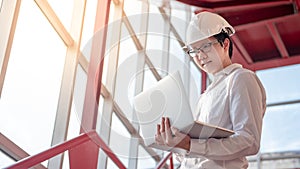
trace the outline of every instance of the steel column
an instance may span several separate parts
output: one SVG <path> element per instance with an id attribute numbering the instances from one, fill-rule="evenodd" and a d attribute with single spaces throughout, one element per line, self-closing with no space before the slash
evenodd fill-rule
<path id="1" fill-rule="evenodd" d="M 109 145 L 111 128 L 112 120 L 113 106 L 114 106 L 113 102 L 115 91 L 115 87 L 117 72 L 120 43 L 121 31 L 122 22 L 120 21 L 122 17 L 123 5 L 123 0 L 120 0 L 116 3 L 114 0 L 114 10 L 113 23 L 111 29 L 106 33 L 110 34 L 109 44 L 109 48 L 113 47 L 112 48 L 107 57 L 108 61 L 106 80 L 106 87 L 109 92 L 110 92 L 109 97 L 105 97 L 104 100 L 103 106 L 102 113 L 98 119 L 102 119 L 97 123 L 100 123 L 96 126 L 100 128 L 96 130 L 101 134 L 101 137 L 106 144 Z M 98 163 L 98 168 L 107 168 L 107 155 L 100 149 Z"/>
<path id="2" fill-rule="evenodd" d="M 20 8 L 21 0 L 15 0 L 5 1 L 3 0 L 1 4 L 0 20 L 1 30 L 0 52 L 0 98 L 2 91 L 3 87 L 7 68 L 12 45 L 16 26 Z"/>
<path id="3" fill-rule="evenodd" d="M 96 123 L 98 111 L 98 105 L 101 91 L 101 87 L 103 67 L 105 50 L 106 42 L 106 32 L 107 34 L 106 26 L 108 22 L 110 5 L 110 1 L 102 0 L 98 0 L 97 9 L 94 28 L 94 37 L 93 37 L 91 53 L 88 71 L 88 76 L 87 83 L 86 92 L 83 111 L 81 125 L 81 129 L 80 133 L 83 133 L 87 131 L 92 130 L 96 128 Z"/>
<path id="4" fill-rule="evenodd" d="M 98 106 L 101 90 L 102 75 L 105 50 L 106 42 L 106 35 L 107 31 L 105 26 L 106 26 L 108 22 L 110 5 L 111 1 L 99 0 L 97 5 L 97 9 L 94 28 L 94 35 L 92 43 L 92 47 L 91 51 L 90 62 L 88 70 L 88 74 L 85 98 L 83 112 L 81 122 L 81 126 L 80 133 L 85 133 L 92 130 L 96 129 L 96 125 L 98 112 Z M 70 166 L 76 169 L 81 169 L 80 165 L 82 156 L 89 157 L 89 161 L 88 162 L 84 168 L 90 168 L 92 169 L 97 167 L 98 157 L 99 152 L 98 148 L 91 143 L 83 145 L 79 148 L 69 151 L 70 157 Z"/>
<path id="5" fill-rule="evenodd" d="M 147 39 L 148 34 L 147 33 L 149 21 L 149 4 L 146 0 L 142 0 L 142 9 L 141 13 L 144 13 L 141 18 L 140 27 L 140 32 L 139 41 L 142 46 L 143 50 L 138 51 L 138 55 L 136 67 L 136 72 L 140 71 L 140 75 L 136 77 L 134 95 L 136 95 L 143 91 L 144 77 L 145 60 L 147 49 L 146 51 Z M 129 161 L 128 168 L 137 168 L 138 153 L 139 143 L 140 142 L 139 138 L 134 135 L 131 135 L 130 141 L 129 156 Z M 132 121 L 136 121 L 138 120 L 134 109 L 132 109 Z M 139 125 L 137 124 L 132 124 L 134 128 L 138 133 L 139 131 Z"/>
<path id="6" fill-rule="evenodd" d="M 72 42 L 72 45 L 68 46 L 66 55 L 64 68 L 59 97 L 57 110 L 55 122 L 52 139 L 51 145 L 53 146 L 66 140 L 67 136 L 70 116 L 73 97 L 74 88 L 77 68 L 78 62 L 78 57 L 80 54 L 80 46 L 83 26 L 86 1 L 74 1 L 74 6 L 73 11 L 72 22 L 70 32 L 71 35 L 67 32 L 63 34 L 67 36 L 67 43 Z M 40 3 L 39 5 L 44 14 L 47 15 L 47 18 L 57 18 L 55 19 L 49 19 L 50 22 L 53 22 L 52 25 L 60 25 L 57 29 L 66 31 L 62 24 L 58 24 L 55 22 L 61 23 L 54 12 L 48 3 L 43 1 L 35 1 Z M 49 160 L 48 167 L 50 169 L 55 169 L 62 168 L 63 162 L 63 154 L 55 157 Z M 74 39 L 70 38 L 72 34 L 72 36 Z M 43 4 L 47 4 L 49 5 L 41 5 Z M 58 33 L 61 31 L 57 31 Z M 60 36 L 63 38 L 64 36 Z"/>
<path id="7" fill-rule="evenodd" d="M 196 63 L 192 61 L 190 57 L 186 54 L 185 53 L 183 69 L 184 71 L 183 81 L 184 85 L 186 88 L 186 93 L 188 98 L 190 99 L 190 95 L 191 91 L 190 92 L 191 86 L 191 81 L 192 83 L 194 79 L 192 78 L 191 73 L 191 69 L 190 62 L 193 62 L 194 64 Z M 191 19 L 191 7 L 187 6 L 185 7 L 186 9 L 186 21 L 190 21 Z M 185 31 L 183 32 L 186 32 L 188 27 L 188 25 L 185 26 Z M 172 21 L 168 22 L 171 23 L 171 22 Z"/>

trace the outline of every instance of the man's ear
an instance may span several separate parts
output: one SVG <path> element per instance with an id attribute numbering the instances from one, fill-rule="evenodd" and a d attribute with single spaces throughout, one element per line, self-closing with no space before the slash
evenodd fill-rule
<path id="1" fill-rule="evenodd" d="M 225 38 L 223 44 L 224 51 L 225 50 L 228 54 L 229 50 L 230 42 L 228 38 Z"/>
<path id="2" fill-rule="evenodd" d="M 228 38 L 225 38 L 223 44 L 223 46 L 225 50 L 229 50 L 229 48 L 230 42 Z"/>

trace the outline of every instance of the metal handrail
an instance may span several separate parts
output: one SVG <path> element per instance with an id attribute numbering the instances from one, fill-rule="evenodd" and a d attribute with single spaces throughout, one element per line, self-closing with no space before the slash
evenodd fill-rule
<path id="1" fill-rule="evenodd" d="M 170 162 L 169 169 L 174 169 L 173 160 L 172 152 L 170 152 L 165 158 L 160 161 L 156 167 L 156 169 L 161 169 L 166 163 L 169 158 Z"/>
<path id="2" fill-rule="evenodd" d="M 287 159 L 300 158 L 300 151 L 284 151 L 280 152 L 264 153 L 260 153 L 254 156 L 248 157 L 248 162 L 266 161 L 271 160 L 282 160 Z"/>
<path id="3" fill-rule="evenodd" d="M 106 144 L 99 136 L 96 131 L 90 131 L 90 132 L 82 134 L 77 137 L 60 144 L 57 145 L 49 149 L 37 154 L 23 159 L 10 166 L 6 167 L 6 169 L 28 168 L 29 168 L 38 164 L 55 156 L 63 152 L 71 149 L 77 146 L 85 143 L 89 141 L 92 141 L 107 154 L 110 159 L 120 168 L 122 169 L 126 169 L 126 168 L 123 164 L 118 158 Z"/>

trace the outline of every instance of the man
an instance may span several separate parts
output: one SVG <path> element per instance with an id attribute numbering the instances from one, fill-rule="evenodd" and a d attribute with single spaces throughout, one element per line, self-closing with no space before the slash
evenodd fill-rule
<path id="1" fill-rule="evenodd" d="M 155 137 L 157 144 L 164 144 L 169 146 L 181 148 L 186 150 L 186 154 L 180 154 L 181 168 L 185 168 L 236 169 L 243 169 L 248 167 L 246 156 L 255 154 L 259 151 L 262 126 L 262 120 L 266 107 L 266 98 L 264 89 L 261 83 L 257 77 L 252 71 L 242 68 L 242 65 L 231 63 L 232 49 L 232 43 L 230 37 L 235 32 L 232 26 L 223 18 L 216 14 L 208 12 L 202 12 L 194 16 L 188 27 L 186 47 L 188 48 L 187 52 L 201 69 L 213 76 L 213 80 L 206 90 L 200 97 L 197 108 L 197 120 L 233 130 L 235 134 L 227 138 L 215 139 L 216 138 L 202 139 L 192 139 L 187 135 L 182 133 L 175 128 L 171 128 L 168 117 L 162 118 L 162 123 L 157 125 L 157 132 Z"/>

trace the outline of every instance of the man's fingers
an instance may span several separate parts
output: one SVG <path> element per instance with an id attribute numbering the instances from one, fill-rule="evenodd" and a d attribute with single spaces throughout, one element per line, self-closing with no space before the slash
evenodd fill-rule
<path id="1" fill-rule="evenodd" d="M 162 117 L 161 124 L 161 128 L 160 132 L 163 133 L 165 132 L 165 119 L 166 118 Z"/>
<path id="2" fill-rule="evenodd" d="M 167 126 L 169 130 L 170 126 L 170 121 L 168 117 L 166 117 L 165 120 L 165 127 L 167 130 Z"/>
<path id="3" fill-rule="evenodd" d="M 173 127 L 171 127 L 169 118 L 167 118 L 163 117 L 161 123 L 162 124 L 157 124 L 157 129 L 156 133 L 155 138 L 156 143 L 160 145 L 166 145 L 170 147 L 180 147 L 186 149 L 190 149 L 185 146 L 188 145 L 190 140 L 189 136 L 180 132 L 177 128 Z M 185 139 L 186 138 L 188 139 Z"/>
<path id="4" fill-rule="evenodd" d="M 165 131 L 166 135 L 166 140 L 169 141 L 173 139 L 171 130 L 169 129 L 168 129 Z"/>
<path id="5" fill-rule="evenodd" d="M 172 145 L 173 139 L 172 132 L 170 128 L 170 123 L 169 118 L 166 118 L 165 121 L 165 127 L 166 131 L 165 129 L 166 135 L 166 142 L 168 146 L 174 146 Z"/>
<path id="6" fill-rule="evenodd" d="M 164 144 L 164 139 L 162 137 L 160 129 L 161 131 L 161 125 L 159 124 L 157 124 L 157 129 L 156 133 L 155 138 L 156 143 L 160 145 L 164 145 L 165 143 Z"/>
<path id="7" fill-rule="evenodd" d="M 161 129 L 160 124 L 157 124 L 157 132 L 156 130 L 157 135 L 158 135 L 162 134 L 160 132 Z"/>

